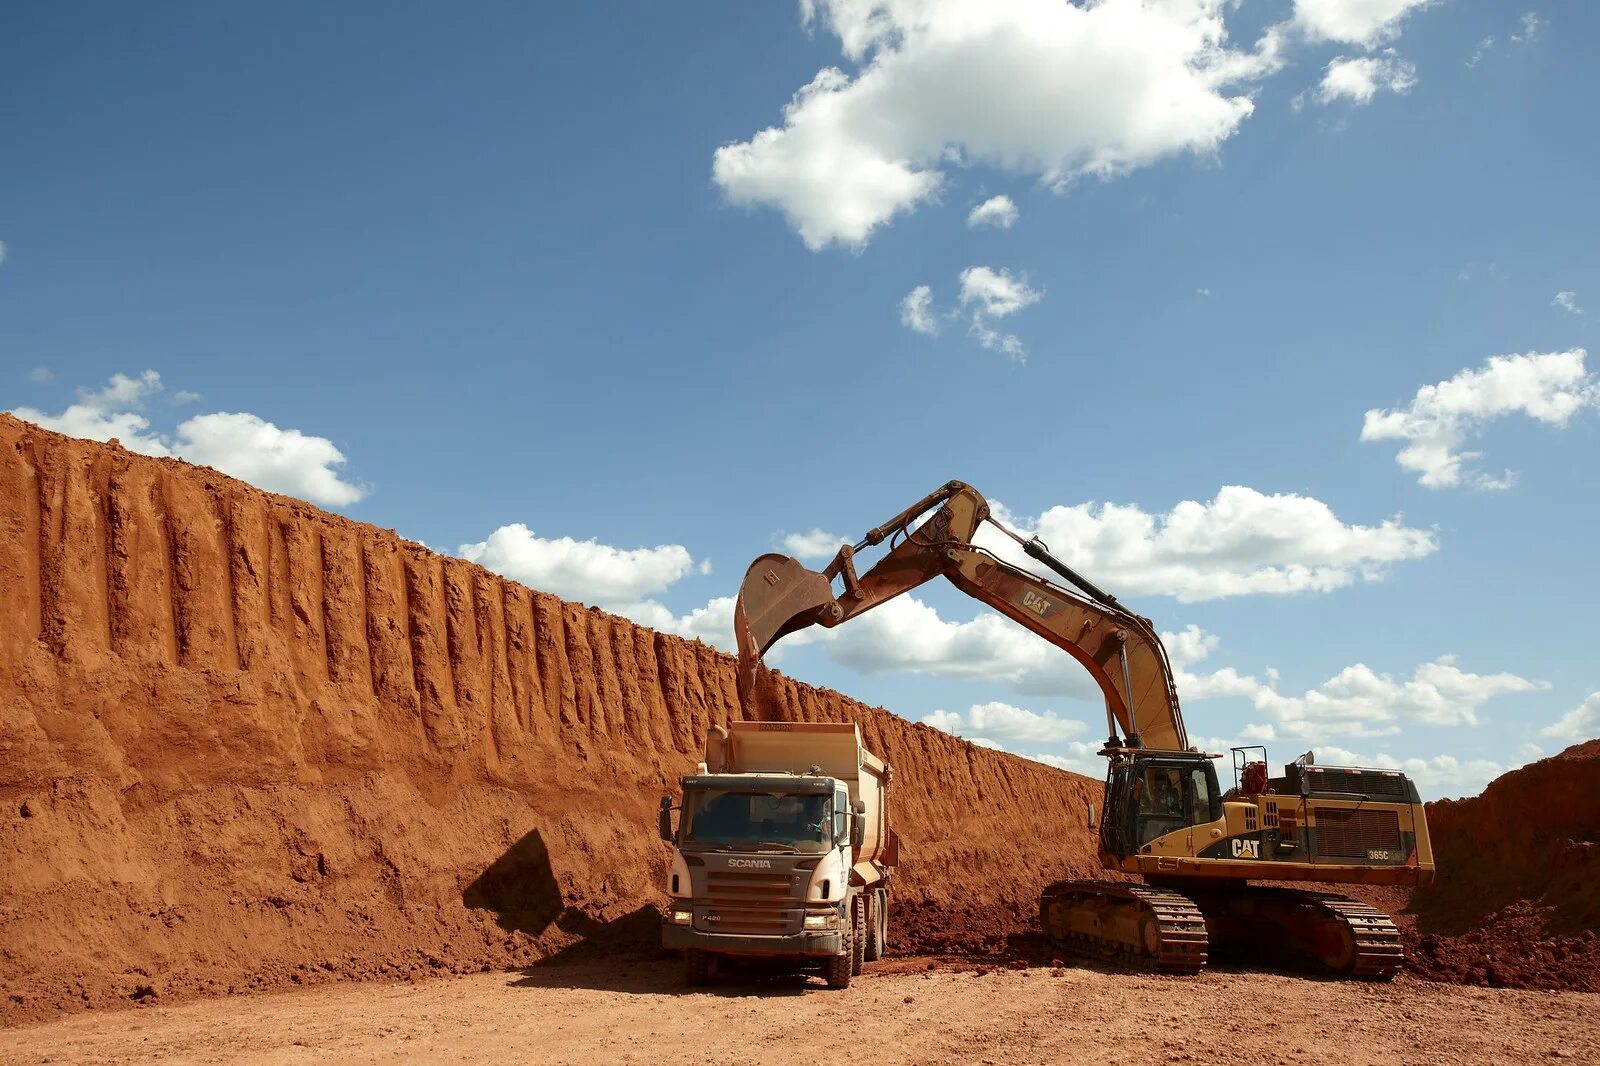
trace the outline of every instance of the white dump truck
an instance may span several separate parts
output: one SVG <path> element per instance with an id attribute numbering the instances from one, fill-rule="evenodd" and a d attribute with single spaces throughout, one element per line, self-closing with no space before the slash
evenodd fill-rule
<path id="1" fill-rule="evenodd" d="M 865 749 L 854 723 L 738 722 L 708 730 L 704 764 L 681 780 L 681 805 L 662 797 L 659 832 L 675 849 L 666 886 L 669 902 L 663 925 L 663 945 L 682 951 L 689 985 L 706 983 L 715 959 L 730 957 L 791 959 L 800 967 L 816 967 L 832 988 L 846 988 L 863 963 L 882 956 L 888 937 L 888 888 L 900 848 L 887 816 L 891 767 Z"/>

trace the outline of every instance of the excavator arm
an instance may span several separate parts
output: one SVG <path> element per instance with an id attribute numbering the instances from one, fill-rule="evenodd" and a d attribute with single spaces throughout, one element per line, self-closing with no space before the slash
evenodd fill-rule
<path id="1" fill-rule="evenodd" d="M 739 650 L 738 686 L 741 702 L 750 713 L 761 657 L 779 638 L 812 625 L 832 628 L 939 576 L 1068 653 L 1090 673 L 1106 697 L 1109 745 L 1185 751 L 1189 745 L 1167 655 L 1150 621 L 1133 613 L 1050 554 L 1037 537 L 1026 540 L 994 519 L 983 496 L 964 483 L 953 480 L 870 532 L 856 545 L 845 544 L 823 572 L 810 570 L 791 557 L 773 553 L 757 558 L 746 573 L 735 608 L 734 628 Z M 985 520 L 1016 541 L 1027 555 L 1048 567 L 1072 587 L 1053 582 L 1011 564 L 972 542 Z M 865 573 L 856 574 L 853 553 L 888 540 L 891 549 Z M 915 521 L 937 506 L 936 511 L 918 526 Z M 1115 739 L 1119 726 L 1125 739 Z"/>

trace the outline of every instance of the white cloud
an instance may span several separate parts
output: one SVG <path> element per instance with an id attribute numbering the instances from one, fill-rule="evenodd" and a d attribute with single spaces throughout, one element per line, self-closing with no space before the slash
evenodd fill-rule
<path id="1" fill-rule="evenodd" d="M 286 493 L 326 506 L 345 506 L 364 498 L 367 487 L 341 480 L 336 469 L 347 461 L 330 440 L 277 426 L 252 414 L 220 412 L 193 417 L 178 425 L 172 437 L 153 431 L 149 419 L 139 412 L 165 387 L 158 372 L 149 369 L 136 377 L 115 373 L 102 389 L 78 389 L 78 401 L 55 416 L 26 406 L 12 411 L 18 417 L 69 436 L 103 441 L 115 438 L 128 450 L 152 456 L 172 456 L 216 469 L 270 491 Z M 176 398 L 198 397 L 181 389 Z"/>
<path id="2" fill-rule="evenodd" d="M 1513 484 L 1510 472 L 1498 478 L 1462 469 L 1464 464 L 1480 454 L 1461 450 L 1464 443 L 1492 420 L 1519 413 L 1560 429 L 1579 411 L 1600 401 L 1600 384 L 1584 365 L 1586 350 L 1578 348 L 1558 353 L 1533 353 L 1491 357 L 1482 368 L 1464 370 L 1447 380 L 1421 388 L 1406 408 L 1366 411 L 1361 441 L 1398 440 L 1406 442 L 1395 460 L 1404 469 L 1418 473 L 1420 484 L 1433 489 L 1459 485 L 1465 480 L 1482 489 L 1503 489 Z"/>
<path id="3" fill-rule="evenodd" d="M 6 260 L 6 246 L 4 242 L 0 240 L 0 265 L 4 264 Z"/>
<path id="4" fill-rule="evenodd" d="M 1459 797 L 1478 794 L 1493 779 L 1516 768 L 1520 763 L 1505 765 L 1489 760 L 1462 760 L 1450 755 L 1440 755 L 1429 758 L 1396 758 L 1384 753 L 1365 755 L 1339 747 L 1319 746 L 1314 750 L 1318 763 L 1326 765 L 1345 765 L 1400 770 L 1415 782 L 1424 798 L 1446 795 Z"/>
<path id="5" fill-rule="evenodd" d="M 523 523 L 500 526 L 483 541 L 460 546 L 459 555 L 504 576 L 558 596 L 602 605 L 630 604 L 665 589 L 694 571 L 694 561 L 686 548 L 675 544 L 625 550 L 591 540 L 579 541 L 567 536 L 551 539 L 538 537 Z"/>
<path id="6" fill-rule="evenodd" d="M 937 336 L 939 324 L 931 308 L 932 294 L 930 285 L 919 285 L 909 292 L 900 302 L 900 319 L 902 324 L 915 332 L 930 336 Z"/>
<path id="7" fill-rule="evenodd" d="M 1210 297 L 1213 291 L 1208 288 L 1203 287 L 1196 290 L 1196 294 L 1203 297 Z"/>
<path id="8" fill-rule="evenodd" d="M 1600 737 L 1600 691 L 1590 694 L 1578 705 L 1555 722 L 1540 731 L 1540 736 L 1547 737 L 1571 743 Z"/>
<path id="9" fill-rule="evenodd" d="M 1585 312 L 1578 306 L 1575 291 L 1561 291 L 1552 299 L 1552 304 L 1567 314 L 1572 315 L 1580 315 Z"/>
<path id="10" fill-rule="evenodd" d="M 963 271 L 960 276 L 960 305 L 970 313 L 969 332 L 985 349 L 1001 351 L 1020 361 L 1026 356 L 1021 341 L 1014 335 L 996 330 L 991 322 L 1015 313 L 1039 301 L 1043 293 L 1029 286 L 1024 278 L 1016 278 L 1004 269 L 996 271 L 986 266 L 973 266 Z"/>
<path id="11" fill-rule="evenodd" d="M 27 379 L 31 382 L 37 384 L 45 384 L 51 382 L 54 378 L 54 373 L 49 367 L 41 365 L 30 370 L 26 375 Z"/>
<path id="12" fill-rule="evenodd" d="M 835 555 L 841 545 L 846 542 L 843 538 L 814 527 L 809 532 L 799 533 L 790 533 L 782 538 L 781 545 L 787 553 L 801 559 L 828 559 Z"/>
<path id="13" fill-rule="evenodd" d="M 1246 726 L 1242 735 L 1253 741 L 1295 739 L 1317 743 L 1332 737 L 1366 737 L 1398 734 L 1401 722 L 1440 727 L 1479 725 L 1478 710 L 1496 696 L 1546 689 L 1549 685 L 1508 673 L 1478 675 L 1462 671 L 1450 654 L 1417 666 L 1408 680 L 1400 681 L 1360 663 L 1345 668 L 1320 685 L 1295 696 L 1279 693 L 1275 675 L 1264 681 L 1227 667 L 1210 673 L 1195 673 L 1188 669 L 1216 649 L 1218 641 L 1210 634 L 1191 625 L 1180 636 L 1164 635 L 1172 659 L 1180 698 L 1189 701 L 1242 696 L 1270 721 Z"/>
<path id="14" fill-rule="evenodd" d="M 1067 657 L 1010 620 L 988 612 L 966 622 L 945 621 L 935 608 L 910 595 L 896 598 L 851 621 L 846 635 L 834 629 L 821 638 L 831 658 L 863 673 L 909 672 L 956 678 L 978 678 L 1018 682 L 1025 674 L 1042 666 L 1048 654 Z"/>
<path id="15" fill-rule="evenodd" d="M 1491 35 L 1481 39 L 1470 57 L 1466 60 L 1465 65 L 1469 68 L 1475 68 L 1495 45 L 1496 41 L 1495 37 Z"/>
<path id="16" fill-rule="evenodd" d="M 1021 310 L 1039 301 L 1043 294 L 1028 285 L 1025 278 L 1015 278 L 1005 269 L 996 271 L 986 266 L 975 266 L 965 269 L 960 276 L 960 303 L 964 308 L 971 307 L 975 313 L 988 318 L 1001 318 Z"/>
<path id="17" fill-rule="evenodd" d="M 1229 86 L 1264 72 L 1261 61 L 1227 47 L 1222 0 L 1106 0 L 1090 5 L 1032 0 L 807 0 L 805 21 L 819 21 L 837 37 L 856 74 L 831 67 L 822 70 L 785 106 L 782 124 L 716 150 L 712 177 L 731 203 L 780 209 L 809 248 L 864 244 L 876 228 L 940 194 L 945 160 L 986 163 L 1013 173 L 1035 175 L 1059 189 L 1083 174 L 1107 178 L 1186 152 L 1213 154 L 1254 109 L 1244 91 L 1229 96 Z"/>
<path id="18" fill-rule="evenodd" d="M 1518 34 L 1513 34 L 1509 40 L 1516 43 L 1528 43 L 1538 39 L 1544 27 L 1548 25 L 1547 21 L 1542 19 L 1535 11 L 1528 11 L 1522 15 L 1520 21 L 1523 30 Z"/>
<path id="19" fill-rule="evenodd" d="M 1387 49 L 1382 55 L 1359 57 L 1337 57 L 1329 63 L 1314 94 L 1314 100 L 1325 105 L 1340 100 L 1348 100 L 1359 105 L 1369 104 L 1379 91 L 1405 93 L 1415 86 L 1417 80 L 1415 66 Z"/>
<path id="20" fill-rule="evenodd" d="M 1052 711 L 1036 712 L 998 701 L 972 705 L 965 714 L 942 710 L 934 711 L 921 720 L 926 724 L 968 739 L 985 738 L 993 742 L 1011 742 L 1015 744 L 1047 744 L 1064 742 L 1084 732 L 1087 727 L 1085 722 L 1064 718 Z"/>
<path id="21" fill-rule="evenodd" d="M 1036 517 L 1016 517 L 1000 503 L 991 502 L 997 518 L 1009 526 L 1040 537 L 1065 563 L 1117 595 L 1167 595 L 1185 603 L 1250 594 L 1278 595 L 1341 588 L 1360 580 L 1379 580 L 1390 563 L 1424 557 L 1438 548 L 1433 532 L 1406 527 L 1399 516 L 1371 526 L 1345 523 L 1323 501 L 1295 494 L 1265 494 L 1245 486 L 1224 486 L 1210 502 L 1182 501 L 1166 513 L 1149 514 L 1136 505 L 1086 503 L 1052 507 Z M 1009 538 L 985 528 L 977 539 L 981 545 L 1022 567 L 1038 568 Z"/>
<path id="22" fill-rule="evenodd" d="M 648 627 L 690 639 L 699 639 L 728 652 L 737 651 L 733 631 L 734 596 L 715 597 L 705 605 L 679 617 L 659 602 L 651 600 L 619 605 L 599 604 L 605 609 Z M 803 634 L 795 634 L 785 639 L 785 645 L 791 647 L 805 642 Z M 781 656 L 776 648 L 765 657 L 768 663 L 778 662 Z"/>
<path id="23" fill-rule="evenodd" d="M 331 441 L 292 429 L 283 429 L 252 414 L 220 412 L 192 417 L 178 426 L 176 453 L 189 462 L 210 466 L 265 489 L 295 496 L 323 505 L 339 507 L 356 503 L 368 493 L 366 487 L 341 480 L 336 468 L 345 464 L 346 458 Z"/>
<path id="24" fill-rule="evenodd" d="M 1292 23 L 1312 41 L 1323 40 L 1372 47 L 1398 37 L 1401 23 L 1408 14 L 1429 4 L 1434 0 L 1295 0 Z"/>
<path id="25" fill-rule="evenodd" d="M 1064 754 L 1045 753 L 1021 751 L 1013 753 L 1024 758 L 1065 771 L 1095 778 L 1103 778 L 1105 774 L 1105 760 L 1097 754 L 1101 744 L 1073 741 L 1064 746 Z"/>
<path id="26" fill-rule="evenodd" d="M 968 227 L 989 226 L 1008 230 L 1018 218 L 1018 209 L 1009 196 L 1003 194 L 989 198 L 973 208 L 968 215 L 967 222 Z"/>

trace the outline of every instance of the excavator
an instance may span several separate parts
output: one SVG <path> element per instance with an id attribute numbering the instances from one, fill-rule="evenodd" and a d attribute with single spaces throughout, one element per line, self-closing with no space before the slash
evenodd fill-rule
<path id="1" fill-rule="evenodd" d="M 1271 777 L 1264 746 L 1232 748 L 1234 786 L 1221 792 L 1216 766 L 1221 757 L 1190 745 L 1170 661 L 1155 626 L 1056 558 L 1038 537 L 1025 538 L 995 519 L 985 498 L 965 483 L 953 480 L 839 551 L 820 573 L 783 554 L 763 554 L 748 568 L 735 607 L 739 695 L 748 717 L 754 717 L 763 654 L 781 638 L 812 625 L 833 628 L 941 575 L 961 590 L 1066 652 L 1089 673 L 1105 697 L 1108 736 L 1099 754 L 1108 760 L 1100 817 L 1088 811 L 1102 865 L 1114 878 L 1063 880 L 1042 889 L 1038 908 L 1047 939 L 1067 951 L 1153 972 L 1192 974 L 1204 969 L 1213 944 L 1289 950 L 1334 976 L 1381 980 L 1391 978 L 1405 962 L 1400 934 L 1387 914 L 1341 894 L 1295 887 L 1301 884 L 1420 885 L 1432 881 L 1434 866 L 1423 805 L 1413 782 L 1397 770 L 1324 766 L 1309 751 Z M 973 542 L 986 521 L 1061 581 L 1050 580 Z M 887 552 L 858 575 L 854 553 L 888 543 Z"/>

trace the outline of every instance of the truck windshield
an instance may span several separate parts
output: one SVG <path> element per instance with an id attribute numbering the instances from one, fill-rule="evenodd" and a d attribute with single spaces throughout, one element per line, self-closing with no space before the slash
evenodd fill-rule
<path id="1" fill-rule="evenodd" d="M 763 792 L 707 790 L 686 793 L 682 841 L 690 843 L 738 846 L 776 845 L 783 849 L 820 853 L 830 848 L 831 798 L 823 795 L 799 795 Z"/>

